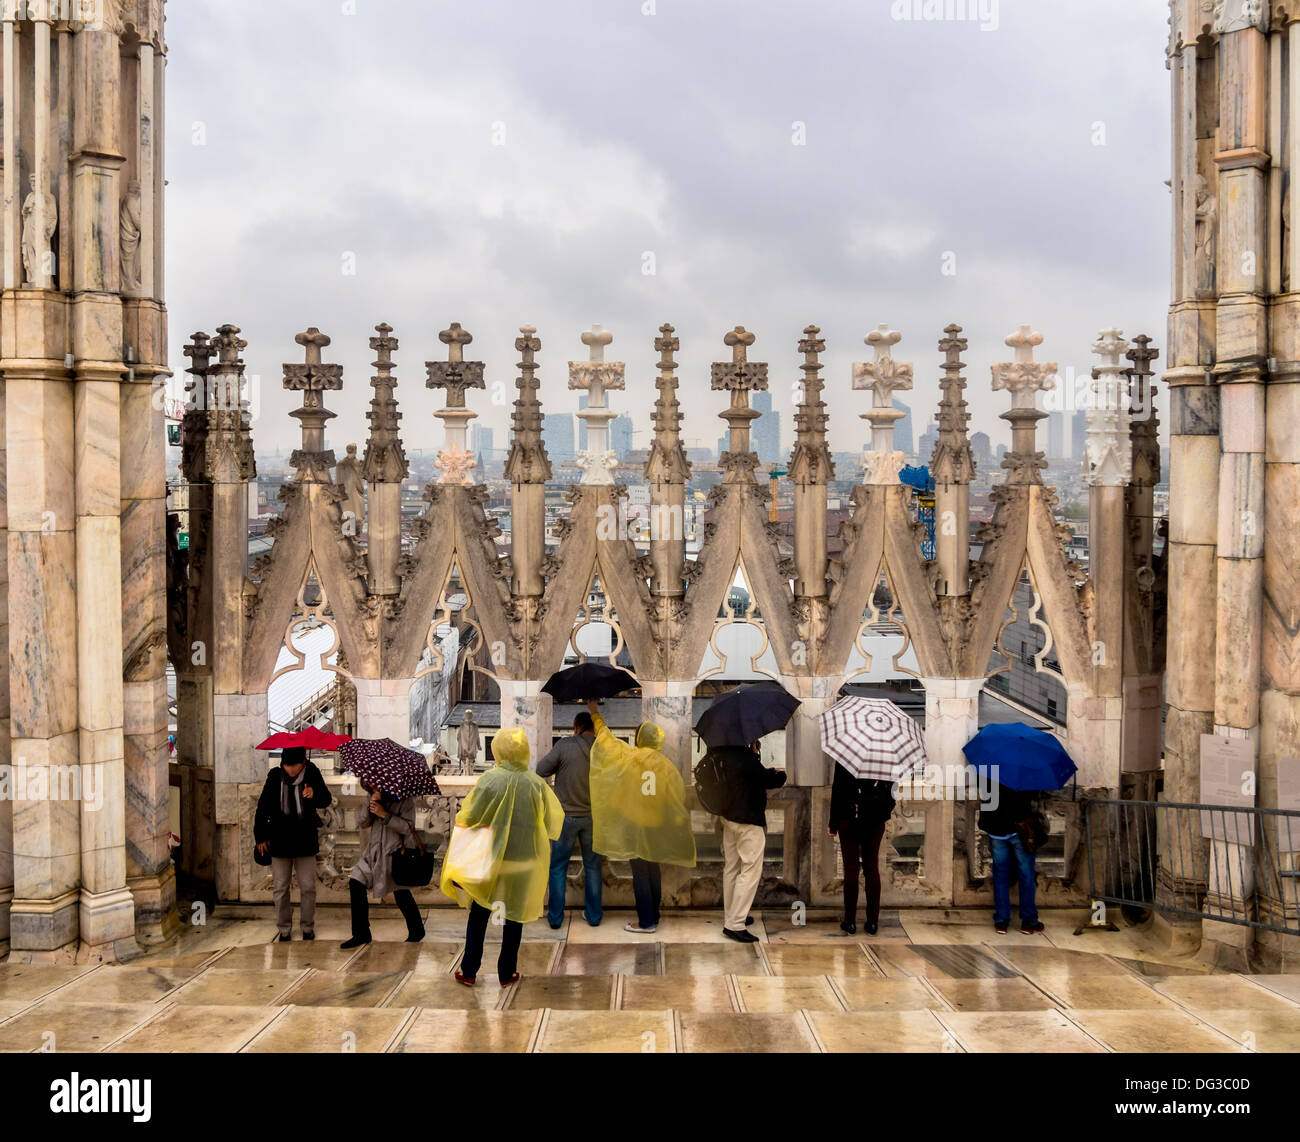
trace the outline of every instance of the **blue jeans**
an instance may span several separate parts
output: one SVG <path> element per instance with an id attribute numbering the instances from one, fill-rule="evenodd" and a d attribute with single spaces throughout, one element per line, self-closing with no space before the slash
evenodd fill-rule
<path id="1" fill-rule="evenodd" d="M 1027 852 L 1017 835 L 1006 839 L 990 838 L 993 867 L 993 880 L 995 907 L 995 922 L 1007 923 L 1010 919 L 1010 884 L 1013 856 L 1017 866 L 1019 887 L 1019 911 L 1022 922 L 1035 922 L 1038 917 L 1035 900 L 1036 880 L 1035 857 Z"/>
<path id="2" fill-rule="evenodd" d="M 585 876 L 584 899 L 584 916 L 590 925 L 598 925 L 602 918 L 602 858 L 593 849 L 593 820 L 589 817 L 577 818 L 566 815 L 560 838 L 551 842 L 551 858 L 548 895 L 547 918 L 552 927 L 558 927 L 563 920 L 565 905 L 567 870 L 575 842 L 580 844 Z"/>

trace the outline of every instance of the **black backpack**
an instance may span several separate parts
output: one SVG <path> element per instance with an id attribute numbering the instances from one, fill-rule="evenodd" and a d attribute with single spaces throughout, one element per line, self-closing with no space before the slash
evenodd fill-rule
<path id="1" fill-rule="evenodd" d="M 723 766 L 721 760 L 710 751 L 697 764 L 694 769 L 694 783 L 698 799 L 704 809 L 715 816 L 720 815 L 725 804 Z"/>

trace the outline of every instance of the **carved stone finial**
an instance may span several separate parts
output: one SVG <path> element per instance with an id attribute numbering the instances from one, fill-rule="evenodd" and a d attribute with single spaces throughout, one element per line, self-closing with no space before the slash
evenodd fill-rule
<path id="1" fill-rule="evenodd" d="M 286 390 L 303 392 L 303 405 L 290 414 L 299 420 L 302 431 L 302 447 L 291 454 L 290 465 L 296 469 L 296 481 L 331 483 L 329 471 L 335 464 L 333 452 L 324 449 L 324 428 L 327 421 L 337 415 L 325 407 L 323 395 L 326 390 L 334 391 L 342 389 L 342 365 L 322 363 L 321 350 L 331 344 L 331 339 L 314 326 L 294 337 L 297 344 L 304 346 L 304 363 L 286 363 L 283 367 L 283 386 Z"/>
<path id="2" fill-rule="evenodd" d="M 398 339 L 392 336 L 393 328 L 386 323 L 381 323 L 374 328 L 378 336 L 369 338 L 369 346 L 378 356 L 373 363 L 376 373 L 370 380 L 374 391 L 367 416 L 371 425 L 360 473 L 368 483 L 401 483 L 409 474 L 409 466 L 400 437 L 399 423 L 401 418 L 394 392 L 397 383 L 392 371 L 393 367 L 392 354 L 399 349 Z"/>
<path id="3" fill-rule="evenodd" d="M 654 406 L 653 421 L 655 433 L 644 470 L 647 479 L 652 483 L 666 483 L 683 484 L 689 479 L 691 469 L 680 439 L 681 413 L 677 393 L 678 382 L 675 373 L 677 366 L 674 355 L 681 347 L 672 324 L 666 323 L 659 327 L 660 336 L 654 339 L 654 348 L 660 355 L 656 385 L 658 396 Z"/>
<path id="4" fill-rule="evenodd" d="M 1092 370 L 1093 382 L 1086 414 L 1087 426 L 1088 483 L 1098 486 L 1124 486 L 1130 482 L 1132 471 L 1132 445 L 1130 434 L 1127 369 L 1119 363 L 1130 345 L 1119 329 L 1102 330 L 1091 351 L 1103 361 Z"/>
<path id="5" fill-rule="evenodd" d="M 245 482 L 256 474 L 251 435 L 251 426 L 243 391 L 245 363 L 239 355 L 248 344 L 238 336 L 240 330 L 235 325 L 226 324 L 218 327 L 216 336 L 207 348 L 209 357 L 215 349 L 217 361 L 206 366 L 207 427 L 205 468 L 209 479 L 215 482 Z"/>
<path id="6" fill-rule="evenodd" d="M 1133 338 L 1133 347 L 1124 355 L 1133 364 L 1126 370 L 1129 380 L 1130 410 L 1130 432 L 1132 451 L 1132 485 L 1154 486 L 1160 482 L 1161 458 L 1158 437 L 1159 420 L 1155 414 L 1155 388 L 1151 366 L 1160 355 L 1159 350 L 1151 348 L 1151 338 L 1145 334 Z"/>
<path id="7" fill-rule="evenodd" d="M 552 471 L 542 438 L 542 408 L 539 398 L 535 356 L 542 344 L 534 326 L 520 326 L 520 336 L 514 340 L 515 349 L 521 354 L 520 373 L 516 383 L 519 394 L 514 403 L 512 417 L 513 438 L 505 467 L 506 478 L 515 484 L 544 483 L 551 477 Z"/>
<path id="8" fill-rule="evenodd" d="M 945 336 L 939 342 L 939 350 L 945 354 L 944 375 L 940 382 L 942 394 L 937 415 L 939 433 L 931 459 L 931 471 L 937 484 L 969 484 L 974 477 L 975 463 L 968 435 L 969 416 L 964 395 L 966 384 L 962 371 L 965 367 L 960 355 L 968 348 L 968 341 L 961 336 L 962 326 L 951 324 L 944 329 Z"/>
<path id="9" fill-rule="evenodd" d="M 866 482 L 873 484 L 896 483 L 905 458 L 902 453 L 894 450 L 894 424 L 906 414 L 894 406 L 894 392 L 913 388 L 913 365 L 894 362 L 892 351 L 902 338 L 902 334 L 889 328 L 888 324 L 881 324 L 864 338 L 865 343 L 874 351 L 874 362 L 859 362 L 853 364 L 852 385 L 854 390 L 872 390 L 873 407 L 861 416 L 871 425 L 871 447 L 863 459 Z"/>
<path id="10" fill-rule="evenodd" d="M 1046 467 L 1046 458 L 1036 448 L 1036 423 L 1048 415 L 1036 407 L 1036 392 L 1055 388 L 1058 369 L 1056 363 L 1034 362 L 1034 351 L 1043 341 L 1042 334 L 1033 331 L 1030 325 L 1021 325 L 1017 331 L 1006 338 L 1006 344 L 1014 350 L 1015 361 L 992 365 L 992 387 L 994 391 L 1005 390 L 1012 394 L 1012 408 L 999 416 L 1012 424 L 1013 448 L 1003 457 L 1003 467 L 1009 469 L 1009 483 L 1041 483 L 1040 471 Z"/>
<path id="11" fill-rule="evenodd" d="M 606 390 L 622 390 L 625 386 L 625 365 L 621 362 L 604 362 L 604 350 L 613 340 L 613 334 L 594 323 L 591 330 L 580 335 L 581 342 L 589 348 L 589 360 L 585 362 L 570 362 L 568 387 L 572 390 L 585 390 L 588 394 L 587 407 L 579 410 L 577 414 L 587 426 L 588 447 L 577 460 L 584 473 L 580 482 L 585 485 L 608 485 L 613 483 L 612 470 L 617 467 L 617 456 L 609 449 L 608 424 L 616 415 L 606 404 Z"/>
<path id="12" fill-rule="evenodd" d="M 444 344 L 448 345 L 448 362 L 461 362 L 463 358 L 463 349 L 471 343 L 473 339 L 471 334 L 462 328 L 459 322 L 453 322 L 448 329 L 439 332 L 439 340 Z"/>
<path id="13" fill-rule="evenodd" d="M 835 473 L 826 438 L 828 419 L 823 398 L 824 383 L 821 377 L 820 354 L 825 351 L 825 341 L 820 338 L 821 328 L 811 324 L 803 330 L 804 337 L 798 342 L 798 350 L 803 356 L 801 394 L 795 417 L 796 439 L 789 470 L 790 479 L 797 484 L 826 484 Z"/>
<path id="14" fill-rule="evenodd" d="M 750 448 L 751 423 L 762 414 L 749 405 L 749 392 L 757 390 L 766 390 L 768 386 L 768 368 L 766 363 L 749 362 L 746 354 L 757 338 L 742 326 L 737 326 L 723 337 L 723 342 L 732 350 L 732 360 L 728 362 L 713 362 L 711 370 L 711 390 L 731 393 L 729 408 L 719 414 L 729 425 L 729 449 L 720 456 L 720 466 L 725 470 L 724 483 L 753 483 L 758 457 Z"/>

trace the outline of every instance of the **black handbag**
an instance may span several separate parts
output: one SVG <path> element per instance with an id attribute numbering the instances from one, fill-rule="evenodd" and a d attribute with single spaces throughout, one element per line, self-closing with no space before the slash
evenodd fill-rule
<path id="1" fill-rule="evenodd" d="M 415 840 L 417 848 L 411 849 L 404 846 L 394 851 L 390 859 L 390 873 L 392 881 L 401 888 L 427 887 L 432 880 L 434 868 L 434 853 L 428 850 L 416 832 L 412 829 L 411 837 Z"/>
<path id="2" fill-rule="evenodd" d="M 272 858 L 269 846 L 264 854 L 260 851 L 258 843 L 255 840 L 253 848 L 253 858 L 255 863 L 260 866 L 269 866 L 272 862 Z"/>

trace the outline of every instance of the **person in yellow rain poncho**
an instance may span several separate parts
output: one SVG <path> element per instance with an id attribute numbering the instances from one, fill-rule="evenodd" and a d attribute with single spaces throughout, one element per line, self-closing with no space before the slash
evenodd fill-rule
<path id="1" fill-rule="evenodd" d="M 682 776 L 671 760 L 660 751 L 665 735 L 659 726 L 646 721 L 638 728 L 635 747 L 617 739 L 602 719 L 596 701 L 588 701 L 597 735 L 590 754 L 590 789 L 594 835 L 593 848 L 608 859 L 630 861 L 638 921 L 624 926 L 628 932 L 654 933 L 659 920 L 661 892 L 660 864 L 694 867 L 697 858 Z"/>
<path id="2" fill-rule="evenodd" d="M 457 981 L 472 987 L 482 959 L 487 924 L 495 911 L 504 914 L 502 947 L 497 965 L 500 984 L 506 986 L 518 979 L 517 958 L 524 923 L 537 919 L 542 913 L 550 860 L 550 841 L 559 838 L 563 823 L 563 809 L 547 782 L 529 771 L 529 744 L 522 728 L 501 729 L 490 743 L 495 766 L 481 776 L 461 806 L 442 869 L 440 889 L 469 910 L 465 949 Z"/>

